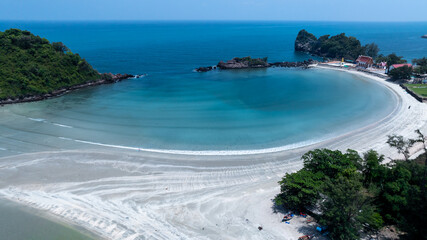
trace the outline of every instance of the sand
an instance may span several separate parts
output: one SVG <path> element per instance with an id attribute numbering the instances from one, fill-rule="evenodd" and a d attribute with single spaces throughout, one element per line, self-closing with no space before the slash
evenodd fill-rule
<path id="1" fill-rule="evenodd" d="M 415 138 L 414 130 L 419 129 L 426 133 L 427 112 L 426 105 L 418 102 L 397 85 L 360 72 L 351 72 L 363 76 L 384 85 L 390 89 L 398 100 L 395 110 L 387 117 L 373 124 L 330 140 L 301 148 L 279 151 L 254 154 L 228 154 L 216 155 L 178 154 L 120 149 L 49 152 L 36 153 L 0 158 L 0 196 L 8 199 L 46 212 L 49 216 L 84 227 L 106 239 L 296 239 L 300 236 L 313 231 L 314 227 L 309 225 L 300 217 L 294 219 L 288 224 L 280 222 L 283 214 L 274 212 L 272 200 L 279 191 L 278 182 L 285 173 L 296 171 L 302 167 L 301 154 L 315 148 L 325 148 L 344 150 L 350 148 L 362 152 L 373 149 L 391 158 L 399 157 L 397 153 L 386 145 L 387 135 L 396 134 Z M 257 226 L 262 226 L 263 230 L 259 231 Z"/>

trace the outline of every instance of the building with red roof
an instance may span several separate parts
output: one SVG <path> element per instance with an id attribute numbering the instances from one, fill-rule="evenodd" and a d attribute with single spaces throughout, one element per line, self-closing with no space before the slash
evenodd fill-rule
<path id="1" fill-rule="evenodd" d="M 373 63 L 373 59 L 371 57 L 367 56 L 360 55 L 357 59 L 356 61 L 357 65 L 361 67 L 368 68 L 372 67 L 374 62 Z"/>
<path id="2" fill-rule="evenodd" d="M 408 66 L 408 67 L 412 68 L 412 64 L 406 63 L 402 64 L 394 64 L 392 65 L 387 69 L 386 70 L 387 75 L 392 69 L 399 68 L 404 66 Z"/>
<path id="3" fill-rule="evenodd" d="M 406 63 L 404 64 L 394 64 L 390 66 L 390 70 L 394 69 L 395 68 L 399 68 L 404 66 L 408 66 L 408 67 L 412 68 L 412 64 Z"/>

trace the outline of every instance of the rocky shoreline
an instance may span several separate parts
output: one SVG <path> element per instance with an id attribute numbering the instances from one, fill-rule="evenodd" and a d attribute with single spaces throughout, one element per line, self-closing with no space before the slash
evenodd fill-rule
<path id="1" fill-rule="evenodd" d="M 300 62 L 280 62 L 268 63 L 267 58 L 263 58 L 251 59 L 249 56 L 244 58 L 234 58 L 225 62 L 221 61 L 215 66 L 201 67 L 195 69 L 196 72 L 206 72 L 218 69 L 222 70 L 239 69 L 253 69 L 275 67 L 285 67 L 290 68 L 292 67 L 307 68 L 311 65 L 317 63 L 317 62 L 312 59 L 307 60 Z"/>
<path id="2" fill-rule="evenodd" d="M 111 84 L 119 82 L 127 79 L 144 77 L 144 75 L 119 74 L 118 74 L 104 73 L 101 78 L 93 81 L 82 84 L 75 85 L 70 87 L 62 88 L 47 94 L 27 96 L 18 98 L 12 98 L 4 99 L 0 100 L 0 106 L 8 104 L 20 103 L 29 102 L 39 101 L 48 99 L 61 96 L 73 91 L 84 88 L 106 84 Z"/>

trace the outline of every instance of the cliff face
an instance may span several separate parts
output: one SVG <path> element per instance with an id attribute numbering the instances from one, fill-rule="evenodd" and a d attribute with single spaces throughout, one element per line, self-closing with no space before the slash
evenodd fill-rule
<path id="1" fill-rule="evenodd" d="M 295 50 L 298 51 L 308 52 L 310 53 L 314 51 L 315 51 L 315 46 L 317 43 L 318 39 L 312 34 L 303 29 L 299 32 L 295 41 Z"/>

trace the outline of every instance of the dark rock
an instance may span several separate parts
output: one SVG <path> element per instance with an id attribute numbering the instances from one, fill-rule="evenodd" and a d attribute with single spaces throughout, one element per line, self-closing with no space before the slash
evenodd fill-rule
<path id="1" fill-rule="evenodd" d="M 200 67 L 195 70 L 198 72 L 207 72 L 212 70 L 214 68 L 211 66 L 207 67 Z"/>
<path id="2" fill-rule="evenodd" d="M 303 29 L 299 32 L 295 41 L 295 49 L 296 51 L 311 52 L 313 51 L 318 39 L 312 34 Z"/>
<path id="3" fill-rule="evenodd" d="M 250 57 L 246 57 L 242 58 L 233 58 L 232 60 L 228 60 L 227 62 L 220 61 L 217 66 L 221 69 L 236 69 L 255 68 L 265 68 L 269 67 L 269 65 L 267 61 L 267 58 L 257 58 L 253 59 Z"/>

